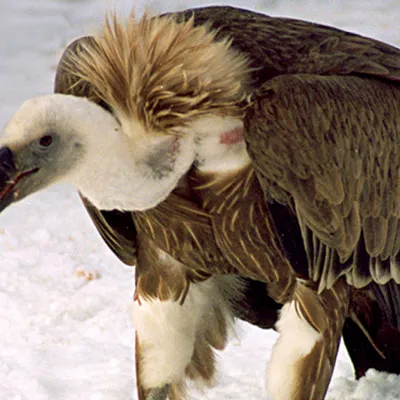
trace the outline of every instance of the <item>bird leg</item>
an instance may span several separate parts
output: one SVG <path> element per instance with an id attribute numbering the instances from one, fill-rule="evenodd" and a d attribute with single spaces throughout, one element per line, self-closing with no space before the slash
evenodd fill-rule
<path id="1" fill-rule="evenodd" d="M 219 277 L 214 277 L 202 282 L 191 282 L 183 302 L 175 299 L 161 300 L 156 298 L 152 299 L 141 294 L 143 280 L 138 279 L 134 304 L 134 322 L 136 330 L 136 371 L 138 396 L 139 400 L 180 400 L 184 398 L 184 384 L 186 379 L 199 381 L 203 384 L 208 385 L 212 384 L 215 371 L 214 349 L 222 350 L 227 342 L 227 333 L 231 315 L 229 303 L 224 296 L 224 287 L 231 284 L 227 278 Z"/>
<path id="2" fill-rule="evenodd" d="M 170 385 L 165 385 L 159 388 L 154 388 L 146 390 L 142 386 L 140 376 L 141 354 L 140 347 L 137 333 L 136 331 L 135 340 L 136 367 L 136 374 L 137 388 L 138 400 L 167 400 L 169 391 Z"/>
<path id="3" fill-rule="evenodd" d="M 196 326 L 190 318 L 186 318 L 184 314 L 188 313 L 187 309 L 181 306 L 179 302 L 173 300 L 161 301 L 157 299 L 150 300 L 142 298 L 137 298 L 134 304 L 134 320 L 136 331 L 135 345 L 136 351 L 136 372 L 138 396 L 139 400 L 163 400 L 175 398 L 171 394 L 176 386 L 180 386 L 185 376 L 185 371 L 191 360 L 195 338 Z"/>
<path id="4" fill-rule="evenodd" d="M 169 385 L 166 385 L 160 388 L 150 389 L 146 395 L 145 399 L 148 400 L 166 400 L 168 396 L 169 389 Z"/>
<path id="5" fill-rule="evenodd" d="M 343 282 L 339 281 L 332 289 L 326 290 L 319 295 L 312 289 L 301 284 L 297 283 L 293 300 L 284 305 L 277 326 L 280 333 L 280 337 L 275 345 L 268 370 L 267 381 L 267 387 L 274 400 L 320 400 L 324 399 L 332 374 L 336 358 L 343 325 L 348 309 L 349 300 L 347 290 Z"/>

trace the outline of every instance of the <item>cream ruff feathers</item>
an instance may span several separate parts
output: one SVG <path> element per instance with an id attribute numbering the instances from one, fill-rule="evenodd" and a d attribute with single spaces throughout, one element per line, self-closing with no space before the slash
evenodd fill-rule
<path id="1" fill-rule="evenodd" d="M 110 106 L 120 120 L 139 120 L 144 130 L 165 133 L 169 132 L 176 133 L 178 128 L 186 126 L 196 117 L 212 113 L 227 116 L 241 116 L 246 94 L 244 85 L 248 84 L 249 67 L 246 57 L 230 48 L 230 40 L 215 41 L 216 32 L 211 31 L 205 26 L 194 27 L 193 18 L 184 23 L 179 23 L 172 17 L 152 17 L 145 15 L 137 22 L 133 13 L 126 22 L 119 21 L 113 13 L 106 20 L 102 31 L 94 37 L 94 45 L 87 46 L 72 59 L 67 70 L 81 79 L 78 83 L 87 82 L 94 86 L 95 93 Z M 127 135 L 135 135 L 135 131 L 128 130 Z"/>

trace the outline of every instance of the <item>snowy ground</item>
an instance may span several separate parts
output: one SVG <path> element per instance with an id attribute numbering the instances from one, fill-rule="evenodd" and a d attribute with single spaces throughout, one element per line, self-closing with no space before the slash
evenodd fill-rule
<path id="1" fill-rule="evenodd" d="M 121 265 L 105 246 L 91 224 L 74 190 L 64 185 L 48 190 L 9 208 L 0 217 L 0 400 L 118 400 L 134 398 L 133 349 L 133 329 L 130 316 L 133 287 L 132 270 Z M 116 4 L 120 10 L 129 10 L 131 2 L 80 0 L 0 0 L 0 129 L 24 99 L 51 92 L 55 65 L 63 47 L 76 36 L 86 32 L 100 20 L 103 10 Z M 400 5 L 398 1 L 278 1 L 237 1 L 229 3 L 276 15 L 284 15 L 322 22 L 365 34 L 400 46 Z M 192 399 L 264 399 L 263 380 L 266 363 L 277 335 L 242 324 L 239 329 L 238 336 L 220 357 L 220 372 L 216 387 L 205 393 L 193 393 Z M 328 400 L 394 400 L 400 398 L 400 377 L 371 372 L 357 383 L 352 378 L 352 368 L 345 352 L 341 350 L 328 396 Z M 202 4 L 183 0 L 167 1 L 160 0 L 149 4 L 152 10 L 174 10 Z"/>

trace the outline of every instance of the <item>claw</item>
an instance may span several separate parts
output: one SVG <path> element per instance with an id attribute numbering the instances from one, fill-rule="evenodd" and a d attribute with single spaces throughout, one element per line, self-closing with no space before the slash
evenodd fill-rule
<path id="1" fill-rule="evenodd" d="M 169 384 L 166 385 L 162 387 L 149 389 L 144 391 L 142 387 L 138 387 L 139 400 L 167 400 L 170 386 Z"/>
<path id="2" fill-rule="evenodd" d="M 169 389 L 169 385 L 166 385 L 160 388 L 153 388 L 147 391 L 146 392 L 145 396 L 145 400 L 166 400 L 168 396 Z"/>

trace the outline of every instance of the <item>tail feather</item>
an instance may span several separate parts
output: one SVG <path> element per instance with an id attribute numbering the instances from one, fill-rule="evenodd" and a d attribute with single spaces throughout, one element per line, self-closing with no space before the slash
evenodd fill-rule
<path id="1" fill-rule="evenodd" d="M 363 290 L 353 290 L 351 293 L 350 313 L 344 325 L 343 334 L 344 342 L 354 366 L 356 378 L 359 378 L 365 375 L 368 369 L 373 368 L 379 371 L 400 374 L 400 330 L 398 329 L 397 304 L 400 297 L 395 293 L 398 289 L 395 283 L 390 282 L 389 284 L 383 286 L 372 284 Z M 392 286 L 391 290 L 387 285 Z"/>
<path id="2" fill-rule="evenodd" d="M 390 326 L 399 330 L 400 330 L 400 285 L 393 281 L 393 280 L 384 285 L 380 285 L 373 283 L 370 286 L 371 289 L 375 297 L 386 317 Z"/>

